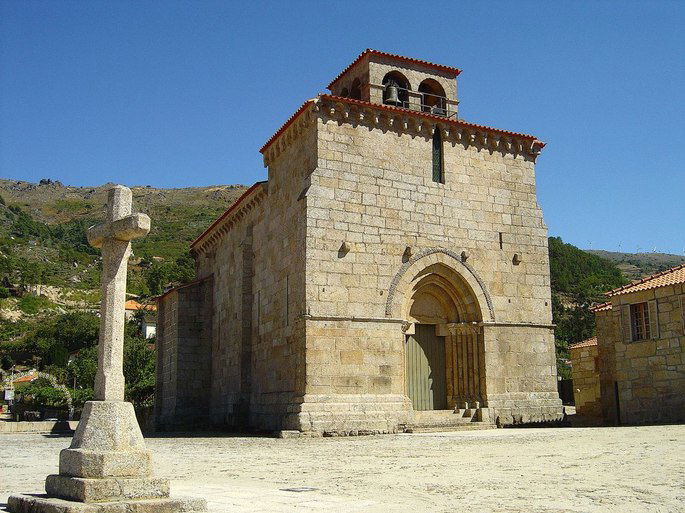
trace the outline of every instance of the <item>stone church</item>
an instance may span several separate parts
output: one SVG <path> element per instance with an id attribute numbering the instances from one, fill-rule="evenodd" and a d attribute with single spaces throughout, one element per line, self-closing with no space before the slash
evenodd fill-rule
<path id="1" fill-rule="evenodd" d="M 196 281 L 168 292 L 158 299 L 156 421 L 159 429 L 230 427 L 336 434 L 394 432 L 423 424 L 449 425 L 472 421 L 504 425 L 560 419 L 562 411 L 557 388 L 546 227 L 536 196 L 534 164 L 544 144 L 534 136 L 469 123 L 458 117 L 457 68 L 366 49 L 327 86 L 330 92 L 305 101 L 261 148 L 269 179 L 255 184 L 191 244 L 197 271 Z"/>

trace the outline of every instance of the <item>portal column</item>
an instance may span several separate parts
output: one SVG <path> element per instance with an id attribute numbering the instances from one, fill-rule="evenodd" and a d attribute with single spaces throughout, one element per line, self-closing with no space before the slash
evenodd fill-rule
<path id="1" fill-rule="evenodd" d="M 456 374 L 454 382 L 454 402 L 457 407 L 462 408 L 466 402 L 471 407 L 477 402 L 483 404 L 481 390 L 483 362 L 483 357 L 481 348 L 482 330 L 480 323 L 466 322 L 450 323 L 446 325 L 454 348 L 453 352 L 455 360 L 452 364 L 456 370 Z"/>

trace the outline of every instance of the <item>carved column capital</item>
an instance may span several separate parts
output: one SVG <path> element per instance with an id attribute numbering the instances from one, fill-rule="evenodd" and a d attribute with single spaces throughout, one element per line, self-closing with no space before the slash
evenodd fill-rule
<path id="1" fill-rule="evenodd" d="M 476 335 L 482 333 L 482 323 L 474 322 L 459 322 L 457 323 L 449 323 L 446 325 L 449 332 L 453 335 L 461 335 L 472 334 Z"/>

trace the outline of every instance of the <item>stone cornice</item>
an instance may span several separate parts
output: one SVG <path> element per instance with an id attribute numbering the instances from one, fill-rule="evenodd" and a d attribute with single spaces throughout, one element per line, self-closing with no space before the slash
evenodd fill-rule
<path id="1" fill-rule="evenodd" d="M 523 156 L 535 160 L 546 144 L 531 135 L 507 131 L 423 112 L 329 95 L 319 95 L 311 108 L 325 118 L 341 122 L 357 123 L 403 133 L 430 137 L 436 128 L 440 130 L 444 141 L 452 142 L 477 148 Z"/>
<path id="2" fill-rule="evenodd" d="M 307 100 L 282 126 L 267 142 L 260 150 L 263 156 L 263 163 L 266 168 L 293 142 L 310 126 L 314 123 L 314 118 L 311 107 L 318 101 L 314 100 Z"/>
<path id="3" fill-rule="evenodd" d="M 218 240 L 240 222 L 252 211 L 259 205 L 268 194 L 267 182 L 259 182 L 253 186 L 240 198 L 199 237 L 191 245 L 191 252 L 196 255 L 204 253 L 209 249 L 213 247 Z"/>
<path id="4" fill-rule="evenodd" d="M 513 132 L 471 123 L 457 119 L 452 119 L 424 112 L 324 94 L 320 94 L 316 98 L 306 101 L 279 129 L 264 145 L 260 150 L 263 155 L 264 166 L 267 167 L 319 117 L 339 122 L 357 123 L 369 126 L 428 137 L 432 136 L 434 129 L 440 128 L 444 141 L 457 143 L 467 147 L 471 146 L 476 148 L 523 156 L 534 161 L 546 144 L 532 135 Z"/>

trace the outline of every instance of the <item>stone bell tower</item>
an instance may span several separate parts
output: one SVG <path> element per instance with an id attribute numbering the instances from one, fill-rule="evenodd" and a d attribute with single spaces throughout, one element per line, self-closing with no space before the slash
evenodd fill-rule
<path id="1" fill-rule="evenodd" d="M 438 65 L 417 59 L 399 56 L 373 50 L 366 50 L 327 86 L 332 95 L 357 100 L 406 108 L 416 111 L 434 114 L 456 119 L 458 111 L 457 88 L 456 78 L 461 70 L 453 67 Z"/>

